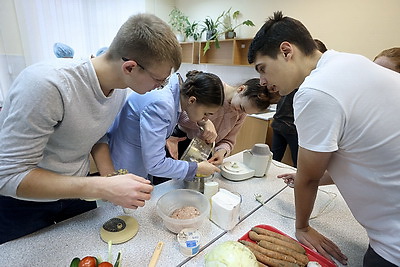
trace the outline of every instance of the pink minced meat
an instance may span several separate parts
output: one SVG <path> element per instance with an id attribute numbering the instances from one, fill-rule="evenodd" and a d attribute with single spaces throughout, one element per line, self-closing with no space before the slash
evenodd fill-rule
<path id="1" fill-rule="evenodd" d="M 186 206 L 175 210 L 174 211 L 170 216 L 171 218 L 178 219 L 189 219 L 194 218 L 200 215 L 200 211 L 195 207 L 191 206 Z"/>

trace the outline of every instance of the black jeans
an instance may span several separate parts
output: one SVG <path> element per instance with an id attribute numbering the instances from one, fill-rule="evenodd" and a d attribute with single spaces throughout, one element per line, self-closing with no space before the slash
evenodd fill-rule
<path id="1" fill-rule="evenodd" d="M 4 243 L 17 238 L 24 236 L 51 225 L 93 209 L 97 206 L 95 201 L 87 201 L 75 199 L 68 199 L 49 202 L 45 202 L 25 201 L 6 196 L 0 196 L 0 244 Z"/>
<path id="2" fill-rule="evenodd" d="M 286 150 L 287 145 L 289 145 L 290 150 L 294 167 L 297 167 L 298 142 L 298 135 L 296 134 L 289 134 L 274 130 L 273 129 L 272 145 L 271 152 L 272 150 L 274 160 L 281 161 L 283 157 Z"/>
<path id="3" fill-rule="evenodd" d="M 363 267 L 394 267 L 398 266 L 386 260 L 379 255 L 369 246 L 367 251 L 364 256 L 363 263 Z"/>

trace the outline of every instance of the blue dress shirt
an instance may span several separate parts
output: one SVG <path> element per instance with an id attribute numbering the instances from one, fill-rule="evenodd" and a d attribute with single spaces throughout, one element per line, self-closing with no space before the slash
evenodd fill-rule
<path id="1" fill-rule="evenodd" d="M 197 163 L 178 160 L 167 158 L 165 148 L 166 140 L 172 133 L 178 121 L 181 112 L 180 103 L 180 76 L 173 73 L 167 86 L 160 90 L 154 90 L 143 95 L 133 92 L 128 96 L 127 100 L 122 109 L 116 118 L 108 133 L 110 150 L 115 169 L 126 169 L 131 173 L 147 178 L 149 174 L 153 176 L 190 180 L 194 178 L 197 170 Z"/>

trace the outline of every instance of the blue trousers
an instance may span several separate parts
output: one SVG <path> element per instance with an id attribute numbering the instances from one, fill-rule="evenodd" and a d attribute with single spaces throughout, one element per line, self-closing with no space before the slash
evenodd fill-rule
<path id="1" fill-rule="evenodd" d="M 6 196 L 0 196 L 0 244 L 7 242 L 34 232 L 41 229 L 75 216 L 90 210 L 96 208 L 96 201 L 87 201 L 76 199 L 68 199 L 49 202 L 45 202 L 25 201 Z"/>
<path id="2" fill-rule="evenodd" d="M 281 161 L 283 157 L 286 150 L 287 145 L 288 145 L 291 152 L 292 162 L 293 160 L 294 167 L 297 167 L 298 145 L 298 135 L 296 134 L 289 134 L 282 132 L 274 130 L 273 129 L 272 145 L 271 152 L 272 150 L 274 160 Z"/>

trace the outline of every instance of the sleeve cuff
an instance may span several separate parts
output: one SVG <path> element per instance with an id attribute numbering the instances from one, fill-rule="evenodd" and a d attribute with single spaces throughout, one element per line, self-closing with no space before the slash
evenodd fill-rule
<path id="1" fill-rule="evenodd" d="M 189 162 L 189 165 L 188 172 L 184 180 L 191 181 L 194 179 L 198 168 L 198 166 L 196 162 Z"/>

